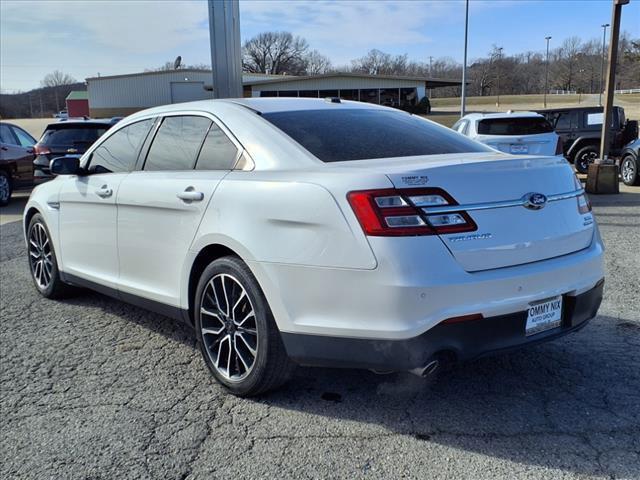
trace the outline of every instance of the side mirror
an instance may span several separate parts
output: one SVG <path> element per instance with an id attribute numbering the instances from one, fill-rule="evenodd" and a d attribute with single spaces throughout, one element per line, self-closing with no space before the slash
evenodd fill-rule
<path id="1" fill-rule="evenodd" d="M 79 157 L 75 156 L 66 156 L 62 157 L 54 158 L 50 163 L 50 170 L 51 174 L 56 175 L 76 175 L 82 173 L 80 166 L 80 161 Z"/>

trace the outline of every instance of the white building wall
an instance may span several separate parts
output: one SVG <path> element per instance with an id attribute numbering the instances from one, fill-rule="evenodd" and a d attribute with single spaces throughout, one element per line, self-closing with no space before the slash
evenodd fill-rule
<path id="1" fill-rule="evenodd" d="M 171 103 L 171 82 L 200 82 L 211 85 L 212 79 L 211 73 L 204 71 L 198 72 L 176 70 L 178 71 L 159 72 L 137 75 L 106 77 L 100 77 L 87 79 L 87 85 L 89 104 L 92 109 L 101 108 L 146 108 Z M 202 99 L 212 98 L 212 92 L 203 89 Z"/>

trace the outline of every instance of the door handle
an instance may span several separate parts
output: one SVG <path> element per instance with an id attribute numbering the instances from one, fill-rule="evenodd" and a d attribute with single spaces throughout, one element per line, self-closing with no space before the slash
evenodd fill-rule
<path id="1" fill-rule="evenodd" d="M 186 203 L 198 202 L 204 200 L 204 193 L 202 192 L 195 191 L 194 187 L 188 187 L 185 191 L 178 193 L 177 197 Z"/>
<path id="2" fill-rule="evenodd" d="M 103 198 L 107 198 L 113 195 L 113 190 L 109 188 L 108 187 L 107 185 L 103 185 L 102 187 L 95 192 L 99 197 Z"/>

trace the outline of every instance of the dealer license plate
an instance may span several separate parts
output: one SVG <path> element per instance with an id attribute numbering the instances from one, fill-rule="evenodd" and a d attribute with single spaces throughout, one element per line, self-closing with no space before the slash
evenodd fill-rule
<path id="1" fill-rule="evenodd" d="M 525 332 L 526 336 L 532 335 L 561 326 L 562 314 L 562 296 L 558 296 L 551 299 L 531 304 L 528 311 Z"/>
<path id="2" fill-rule="evenodd" d="M 510 152 L 513 154 L 527 154 L 528 152 L 528 145 L 512 144 L 510 146 Z"/>

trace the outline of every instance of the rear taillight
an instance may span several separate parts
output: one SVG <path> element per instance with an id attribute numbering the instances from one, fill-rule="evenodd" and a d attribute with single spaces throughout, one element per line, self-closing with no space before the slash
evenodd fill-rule
<path id="1" fill-rule="evenodd" d="M 582 193 L 576 197 L 577 201 L 578 210 L 580 214 L 585 214 L 591 212 L 592 208 L 590 202 L 586 193 Z M 574 176 L 574 183 L 576 190 L 582 190 L 582 184 L 575 174 Z"/>
<path id="2" fill-rule="evenodd" d="M 591 212 L 592 208 L 589 200 L 586 194 L 583 194 L 577 197 L 578 209 L 578 210 L 580 214 L 586 214 L 590 212 Z"/>
<path id="3" fill-rule="evenodd" d="M 34 153 L 37 155 L 47 155 L 51 153 L 49 148 L 48 147 L 36 144 L 34 147 Z"/>
<path id="4" fill-rule="evenodd" d="M 449 211 L 437 213 L 429 213 L 429 208 L 454 206 L 458 203 L 447 193 L 443 190 L 438 188 L 428 189 L 389 189 L 356 191 L 348 193 L 347 198 L 354 212 L 366 235 L 373 236 L 396 236 L 433 235 L 474 231 L 478 228 L 475 223 L 465 211 Z"/>
<path id="5" fill-rule="evenodd" d="M 556 144 L 555 155 L 562 155 L 563 153 L 563 148 L 562 141 L 560 137 L 558 137 L 557 140 Z"/>

